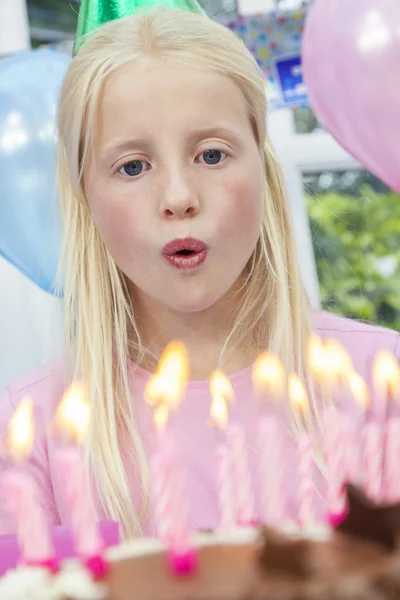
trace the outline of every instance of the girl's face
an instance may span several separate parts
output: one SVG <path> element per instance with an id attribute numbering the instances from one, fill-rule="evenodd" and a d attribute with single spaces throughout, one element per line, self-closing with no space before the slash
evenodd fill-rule
<path id="1" fill-rule="evenodd" d="M 97 226 L 107 248 L 117 264 L 133 284 L 134 296 L 145 302 L 147 298 L 174 311 L 189 313 L 205 310 L 229 295 L 243 272 L 259 237 L 263 211 L 263 190 L 264 184 L 263 161 L 254 138 L 243 95 L 229 78 L 213 72 L 158 64 L 149 60 L 122 68 L 107 81 L 99 111 L 95 156 L 85 171 L 85 191 Z"/>

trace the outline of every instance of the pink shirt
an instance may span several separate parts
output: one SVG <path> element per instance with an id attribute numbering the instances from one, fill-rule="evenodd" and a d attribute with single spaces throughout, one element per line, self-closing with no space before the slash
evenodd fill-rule
<path id="1" fill-rule="evenodd" d="M 0 434 L 3 441 L 8 422 L 19 401 L 26 395 L 33 397 L 35 402 L 35 423 L 37 435 L 30 466 L 40 492 L 40 498 L 51 525 L 66 524 L 66 511 L 63 482 L 54 462 L 54 447 L 46 432 L 63 392 L 63 365 L 61 360 L 10 385 L 0 403 Z M 215 462 L 216 449 L 220 440 L 220 434 L 214 429 L 207 427 L 211 399 L 207 382 L 190 382 L 187 396 L 171 424 L 187 468 L 190 497 L 192 526 L 197 529 L 214 529 L 218 521 L 218 511 Z M 400 336 L 396 332 L 337 317 L 323 312 L 314 312 L 313 317 L 313 329 L 322 338 L 333 337 L 343 344 L 350 353 L 357 371 L 370 383 L 372 362 L 375 355 L 380 349 L 388 349 L 400 359 Z M 251 366 L 230 376 L 237 400 L 231 410 L 232 421 L 241 423 L 245 431 L 251 467 L 255 481 L 257 468 L 256 428 L 258 413 L 257 403 L 252 401 Z M 152 429 L 151 415 L 143 400 L 143 390 L 150 374 L 138 368 L 131 378 L 132 395 L 135 399 L 135 408 L 141 435 L 148 452 Z M 283 424 L 282 430 L 285 442 L 282 464 L 284 469 L 289 513 L 294 513 L 296 506 L 296 456 L 294 439 L 289 428 Z M 9 516 L 0 502 L 0 533 L 12 532 L 12 526 Z M 361 412 L 353 402 L 348 401 L 344 407 L 356 428 Z M 138 503 L 138 491 L 135 485 L 135 474 L 129 468 L 133 504 Z M 152 536 L 154 529 L 150 510 L 143 531 Z M 321 494 L 317 493 L 318 508 L 322 515 L 324 504 Z M 323 483 L 322 478 L 316 477 L 316 491 L 321 492 Z M 95 497 L 101 519 L 105 517 L 100 507 L 99 499 Z"/>

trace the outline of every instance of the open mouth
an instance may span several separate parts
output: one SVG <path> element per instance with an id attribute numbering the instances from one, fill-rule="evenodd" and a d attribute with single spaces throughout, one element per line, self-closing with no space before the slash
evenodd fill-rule
<path id="1" fill-rule="evenodd" d="M 208 249 L 205 243 L 200 240 L 192 238 L 186 238 L 184 239 L 177 239 L 167 244 L 163 249 L 163 256 L 170 264 L 179 269 L 192 269 L 201 265 L 205 260 L 207 255 Z"/>
<path id="2" fill-rule="evenodd" d="M 189 256 L 195 254 L 195 251 L 187 249 L 183 249 L 185 250 L 180 250 L 176 252 L 176 255 L 185 256 Z"/>

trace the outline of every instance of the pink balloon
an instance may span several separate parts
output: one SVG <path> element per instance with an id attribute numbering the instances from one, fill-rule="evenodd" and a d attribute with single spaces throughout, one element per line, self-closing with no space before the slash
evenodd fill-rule
<path id="1" fill-rule="evenodd" d="M 306 22 L 303 41 L 303 71 L 312 107 L 321 123 L 347 151 L 369 170 L 395 190 L 400 192 L 400 0 L 315 0 L 310 9 Z"/>

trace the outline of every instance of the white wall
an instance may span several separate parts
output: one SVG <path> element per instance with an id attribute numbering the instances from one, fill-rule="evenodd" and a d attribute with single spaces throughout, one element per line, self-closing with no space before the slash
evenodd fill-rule
<path id="1" fill-rule="evenodd" d="M 243 15 L 268 12 L 274 10 L 275 6 L 274 0 L 239 0 L 238 5 L 239 13 L 243 14 Z"/>
<path id="2" fill-rule="evenodd" d="M 60 355 L 62 350 L 62 333 L 60 306 L 60 301 L 44 292 L 4 259 L 0 256 L 0 396 L 9 382 L 29 373 L 46 364 L 52 359 Z"/>
<path id="3" fill-rule="evenodd" d="M 293 133 L 293 122 L 291 110 L 279 110 L 269 113 L 268 126 L 269 134 L 281 165 L 285 181 L 291 213 L 294 233 L 298 254 L 301 273 L 311 306 L 316 309 L 320 308 L 320 294 L 308 216 L 305 201 L 301 170 L 296 162 L 297 157 L 293 152 L 293 142 L 295 137 Z"/>
<path id="4" fill-rule="evenodd" d="M 0 0 L 0 56 L 26 50 L 30 48 L 30 39 L 27 10 L 25 0 Z"/>

